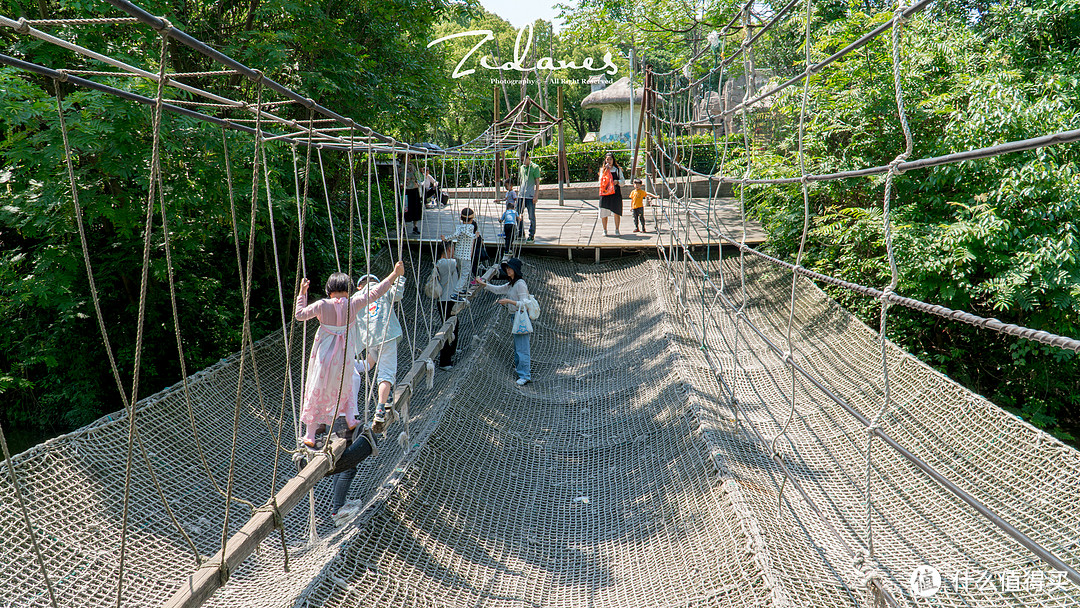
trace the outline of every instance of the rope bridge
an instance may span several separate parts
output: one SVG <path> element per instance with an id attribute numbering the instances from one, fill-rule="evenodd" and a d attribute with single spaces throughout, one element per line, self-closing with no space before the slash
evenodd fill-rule
<path id="1" fill-rule="evenodd" d="M 418 381 L 424 353 L 445 338 L 429 301 L 412 288 L 399 309 L 407 335 L 398 363 L 413 370 L 394 396 L 413 406 L 400 413 L 415 426 L 405 445 L 381 441 L 379 457 L 362 462 L 351 489 L 351 520 L 337 528 L 326 514 L 331 482 L 311 475 L 306 503 L 283 514 L 276 503 L 298 454 L 288 436 L 311 337 L 288 323 L 285 296 L 281 297 L 282 330 L 255 343 L 246 327 L 242 351 L 160 393 L 137 401 L 138 387 L 120 387 L 126 410 L 12 457 L 4 446 L 6 474 L 0 478 L 0 533 L 8 539 L 0 571 L 0 599 L 10 606 L 162 606 L 183 592 L 193 572 L 216 569 L 220 589 L 203 602 L 209 606 L 854 606 L 897 605 L 986 606 L 1080 606 L 1080 527 L 1075 502 L 1080 483 L 1080 454 L 935 372 L 887 340 L 887 308 L 893 301 L 935 314 L 966 314 L 900 298 L 894 281 L 883 289 L 842 284 L 882 299 L 882 327 L 868 329 L 821 291 L 812 280 L 836 281 L 794 265 L 762 255 L 731 234 L 716 236 L 738 246 L 738 256 L 699 260 L 683 239 L 691 207 L 679 184 L 693 175 L 675 138 L 697 119 L 689 115 L 691 89 L 669 74 L 646 77 L 649 162 L 665 193 L 657 214 L 671 238 L 657 260 L 641 257 L 589 265 L 543 259 L 527 260 L 524 275 L 543 310 L 533 341 L 534 382 L 520 389 L 510 380 L 511 340 L 491 299 L 474 300 L 458 314 L 459 362 L 452 373 L 428 371 L 429 384 Z M 373 153 L 394 152 L 418 159 L 490 158 L 543 137 L 555 124 L 550 116 L 531 119 L 526 101 L 474 142 L 445 152 L 399 142 L 332 112 L 203 44 L 128 2 L 109 0 L 128 15 L 109 22 L 149 25 L 162 35 L 157 73 L 126 64 L 37 29 L 78 23 L 33 23 L 0 17 L 0 24 L 158 84 L 156 99 L 101 84 L 99 70 L 61 71 L 0 54 L 0 63 L 123 97 L 155 108 L 145 260 L 161 191 L 158 163 L 161 112 L 173 112 L 256 138 L 251 204 L 271 209 L 265 154 L 274 144 L 292 147 L 302 242 L 311 170 L 324 150 L 349 156 L 352 214 L 363 214 L 354 168 L 366 166 L 370 197 Z M 198 77 L 241 74 L 256 84 L 254 101 L 184 85 L 189 74 L 168 74 L 164 57 L 172 41 L 202 52 L 223 68 Z M 414 287 L 430 276 L 430 258 L 402 248 L 401 225 L 397 249 L 373 258 L 370 224 L 354 237 L 351 220 L 341 267 L 353 273 L 353 250 L 364 250 L 366 272 L 386 273 L 394 259 L 405 262 Z M 259 539 L 257 551 L 233 569 L 212 560 L 254 515 L 272 518 L 278 532 Z M 927 564 L 941 571 L 945 588 L 930 600 L 917 599 L 912 571 Z M 1068 349 L 1076 340 L 974 318 L 967 321 Z M 1076 139 L 1066 132 L 967 154 L 990 154 Z M 744 152 L 752 152 L 746 116 L 757 100 L 748 86 L 743 102 L 728 113 L 743 120 Z M 912 165 L 909 133 L 906 150 L 882 171 L 890 179 Z M 236 240 L 240 283 L 250 295 L 251 264 Z M 295 103 L 309 110 L 307 121 L 282 118 L 274 108 Z M 897 49 L 901 20 L 926 3 L 899 9 L 891 27 Z M 758 182 L 748 174 L 707 176 L 741 186 Z M 722 31 L 751 24 L 750 4 Z M 798 184 L 835 177 L 808 174 L 801 159 Z M 750 74 L 753 36 L 747 35 L 741 53 Z M 806 77 L 834 60 L 812 63 L 807 43 Z M 206 446 L 230 446 L 227 460 Z M 68 166 L 77 215 L 79 189 Z M 977 573 L 1002 573 L 989 583 Z M 305 272 L 302 249 L 295 276 Z M 721 71 L 739 54 L 717 62 Z"/>

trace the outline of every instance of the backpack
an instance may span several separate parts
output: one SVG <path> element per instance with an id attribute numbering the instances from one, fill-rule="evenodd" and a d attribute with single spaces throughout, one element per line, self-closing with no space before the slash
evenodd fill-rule
<path id="1" fill-rule="evenodd" d="M 530 294 L 524 298 L 523 302 L 528 313 L 530 319 L 535 320 L 540 316 L 540 308 L 537 300 Z"/>

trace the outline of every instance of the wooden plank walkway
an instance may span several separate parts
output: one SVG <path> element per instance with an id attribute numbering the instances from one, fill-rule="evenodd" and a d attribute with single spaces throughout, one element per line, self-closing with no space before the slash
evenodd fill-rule
<path id="1" fill-rule="evenodd" d="M 609 235 L 604 235 L 596 200 L 568 199 L 561 207 L 556 197 L 539 199 L 536 210 L 537 226 L 535 242 L 523 244 L 524 250 L 623 249 L 649 249 L 670 244 L 670 234 L 656 201 L 645 209 L 647 234 L 635 233 L 628 199 L 625 201 L 619 236 L 614 236 L 614 217 L 609 219 Z M 486 245 L 493 246 L 501 243 L 502 226 L 499 219 L 505 208 L 503 203 L 488 199 L 462 197 L 453 199 L 445 207 L 424 209 L 420 235 L 406 234 L 407 242 L 414 245 L 422 243 L 431 244 L 442 236 L 451 234 L 460 220 L 460 210 L 465 207 L 473 208 Z M 711 207 L 707 199 L 692 199 L 691 214 L 682 213 L 680 221 L 689 221 L 690 227 L 687 243 L 693 247 L 722 244 L 721 239 L 709 231 L 708 227 L 722 232 L 737 240 L 743 235 L 737 199 L 713 199 Z M 759 223 L 748 221 L 746 228 L 746 244 L 753 246 L 763 243 L 767 237 Z M 662 226 L 657 230 L 658 221 Z"/>

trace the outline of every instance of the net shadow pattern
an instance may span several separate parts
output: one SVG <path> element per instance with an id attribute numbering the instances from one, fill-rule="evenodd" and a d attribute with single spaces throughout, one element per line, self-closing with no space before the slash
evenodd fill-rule
<path id="1" fill-rule="evenodd" d="M 533 382 L 520 389 L 514 382 L 509 314 L 498 310 L 452 393 L 438 425 L 389 498 L 294 605 L 304 606 L 765 606 L 770 594 L 758 563 L 746 558 L 750 541 L 711 461 L 698 415 L 676 367 L 679 358 L 670 335 L 669 313 L 658 289 L 662 279 L 657 265 L 642 258 L 594 265 L 529 257 L 523 274 L 543 311 L 531 339 Z"/>
<path id="2" fill-rule="evenodd" d="M 823 515 L 811 512 L 789 483 L 778 511 L 783 474 L 770 462 L 768 448 L 750 437 L 742 420 L 737 434 L 716 433 L 718 466 L 740 483 L 764 533 L 769 562 L 779 566 L 777 575 L 794 605 L 848 605 L 842 593 L 826 601 L 830 570 L 854 592 L 849 601 L 868 602 L 864 585 L 867 576 L 879 576 L 897 601 L 939 606 L 1074 606 L 1080 604 L 1080 590 L 1018 543 L 879 440 L 875 442 L 871 478 L 874 561 L 854 568 L 850 550 L 866 546 L 866 428 L 811 384 L 797 377 L 793 420 L 776 449 Z M 890 343 L 887 352 L 893 403 L 880 421 L 882 430 L 972 496 L 1074 567 L 1080 562 L 1080 522 L 1077 498 L 1080 494 L 1080 454 L 945 377 Z M 670 300 L 699 325 L 706 319 L 705 349 L 687 349 L 688 368 L 708 404 L 729 402 L 733 395 L 720 386 L 703 354 L 706 350 L 751 421 L 769 441 L 779 434 L 791 411 L 792 375 L 786 364 L 714 297 L 716 289 L 675 261 Z M 796 286 L 792 347 L 793 358 L 869 420 L 877 414 L 883 402 L 881 350 L 876 332 L 866 327 L 809 281 L 801 278 Z M 759 259 L 745 258 L 745 299 L 737 257 L 703 264 L 711 279 L 775 345 L 785 345 L 792 276 Z M 916 599 L 910 591 L 912 571 L 925 564 L 940 571 L 943 588 L 931 599 Z M 731 408 L 703 409 L 719 428 L 733 425 Z M 822 552 L 809 555 L 797 532 L 803 531 Z"/>
<path id="3" fill-rule="evenodd" d="M 67 435 L 52 439 L 12 458 L 60 606 L 116 606 L 128 419 L 121 410 Z M 234 496 L 261 506 L 269 499 L 275 461 L 278 468 L 275 491 L 299 470 L 288 453 L 278 451 L 273 436 L 280 431 L 284 448 L 294 447 L 292 392 L 299 403 L 301 367 L 310 347 L 300 347 L 302 331 L 298 325 L 292 365 L 288 367 L 280 331 L 255 342 L 255 368 L 247 357 L 241 399 Z M 181 383 L 138 402 L 137 427 L 171 509 L 204 558 L 220 549 L 225 500 L 214 488 L 203 467 L 189 421 Z M 334 526 L 329 516 L 331 481 L 326 478 L 315 488 L 315 521 L 320 540 L 309 544 L 309 504 L 305 501 L 283 519 L 291 571 L 285 573 L 281 539 L 276 533 L 263 542 L 258 552 L 232 574 L 229 582 L 206 606 L 288 606 L 335 554 L 348 535 Z M 122 606 L 155 606 L 165 602 L 196 567 L 193 552 L 170 520 L 137 449 L 133 469 Z M 224 491 L 228 477 L 233 414 L 241 359 L 239 352 L 187 379 L 197 428 L 212 476 Z M 8 475 L 0 476 L 0 535 L 5 539 L 0 550 L 0 603 L 4 608 L 50 606 L 49 600 Z M 377 494 L 406 452 L 395 440 L 401 423 L 390 426 L 391 439 L 380 441 L 381 455 L 361 463 L 349 497 L 358 501 Z M 411 367 L 413 342 L 418 350 L 426 346 L 428 322 L 437 330 L 441 323 L 430 301 L 410 289 L 399 307 L 403 326 L 421 335 L 399 342 L 399 379 Z M 415 387 L 410 411 L 413 443 L 420 442 L 453 377 L 452 373 L 436 370 L 432 389 L 421 380 Z M 467 358 L 491 304 L 484 299 L 460 314 L 459 359 Z M 236 502 L 231 508 L 229 534 L 235 533 L 251 516 L 251 507 Z M 405 259 L 409 278 L 430 273 L 430 263 Z M 373 260 L 372 271 L 384 276 L 391 269 L 385 254 Z M 315 337 L 316 322 L 308 323 L 307 344 Z M 291 369 L 292 386 L 285 383 Z"/>
<path id="4" fill-rule="evenodd" d="M 902 603 L 948 606 L 1076 606 L 1077 588 L 987 592 L 953 578 L 953 569 L 970 573 L 1046 570 L 1027 551 L 879 442 L 874 454 L 872 481 L 875 561 L 859 568 L 850 555 L 865 535 L 865 429 L 812 386 L 797 381 L 795 415 L 777 450 L 822 514 L 814 513 L 787 483 L 768 452 L 733 414 L 732 395 L 767 438 L 778 434 L 790 410 L 790 370 L 719 303 L 699 276 L 671 274 L 662 262 L 641 257 L 595 264 L 528 258 L 524 275 L 544 310 L 532 338 L 533 382 L 520 389 L 514 383 L 509 315 L 483 294 L 462 313 L 457 364 L 452 372 L 436 370 L 432 390 L 419 381 L 411 408 L 413 436 L 408 450 L 383 440 L 381 456 L 361 464 L 349 498 L 367 506 L 352 522 L 335 529 L 328 517 L 330 480 L 315 488 L 316 542 L 308 542 L 309 508 L 305 503 L 284 519 L 291 570 L 284 572 L 280 539 L 271 535 L 207 606 L 873 606 L 863 582 L 875 574 Z M 1076 501 L 1080 463 L 1076 453 L 892 347 L 889 357 L 894 404 L 882 421 L 882 429 L 1053 552 L 1075 565 L 1080 557 Z M 61 605 L 115 606 L 127 419 L 120 413 L 13 457 Z M 882 393 L 878 337 L 806 280 L 797 285 L 793 347 L 794 357 L 865 416 L 876 414 Z M 219 548 L 224 501 L 203 472 L 188 425 L 182 390 L 177 386 L 139 402 L 139 427 L 172 510 L 205 556 Z M 294 366 L 286 367 L 281 335 L 271 335 L 255 347 L 263 401 L 249 369 L 245 372 L 235 494 L 260 505 L 268 498 L 274 462 L 280 487 L 297 468 L 287 454 L 278 453 L 265 424 L 285 426 L 284 441 L 291 443 L 291 414 L 278 412 L 289 368 L 297 390 L 304 349 L 294 349 Z M 136 461 L 123 606 L 159 605 L 195 566 L 189 549 L 169 521 L 141 462 Z M 791 276 L 756 260 L 746 259 L 746 299 L 742 297 L 737 259 L 705 263 L 711 277 L 775 343 L 783 343 Z M 224 485 L 239 358 L 235 355 L 189 379 L 192 399 L 213 474 Z M 6 478 L 0 482 L 0 532 L 6 536 L 0 568 L 0 597 L 10 606 L 48 606 L 48 600 Z M 945 587 L 931 600 L 913 600 L 907 588 L 911 570 L 924 563 L 941 569 Z M 401 307 L 407 328 L 429 324 L 430 303 L 410 290 Z M 409 367 L 415 336 L 399 346 L 399 377 Z M 421 285 L 431 264 L 410 264 L 407 275 Z M 231 532 L 247 521 L 248 506 L 233 506 Z M 707 326 L 703 346 L 694 324 Z"/>

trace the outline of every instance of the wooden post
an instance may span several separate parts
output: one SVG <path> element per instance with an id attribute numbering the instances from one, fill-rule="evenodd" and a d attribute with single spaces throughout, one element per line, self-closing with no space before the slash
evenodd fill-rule
<path id="1" fill-rule="evenodd" d="M 564 207 L 564 183 L 563 178 L 566 167 L 564 128 L 563 93 L 563 88 L 561 84 L 558 87 L 557 101 L 558 111 L 558 141 L 557 166 L 559 197 L 559 205 Z"/>
<path id="2" fill-rule="evenodd" d="M 645 173 L 652 187 L 652 178 L 655 173 L 655 169 L 652 154 L 652 140 L 651 129 L 652 121 L 651 116 L 646 119 L 645 127 L 646 139 L 646 162 Z M 651 90 L 652 84 L 652 75 L 651 68 L 648 68 L 645 73 L 645 108 L 651 111 L 654 106 Z"/>
<path id="3" fill-rule="evenodd" d="M 497 147 L 499 139 L 498 136 L 498 125 L 500 113 L 499 110 L 499 90 L 497 85 L 493 85 L 493 96 L 494 120 L 492 128 L 493 130 L 493 143 L 496 147 L 494 157 L 494 178 L 495 182 L 494 189 L 495 198 L 497 201 L 500 197 L 500 154 Z M 480 190 L 483 191 L 483 186 Z"/>
<path id="4" fill-rule="evenodd" d="M 631 170 L 630 177 L 632 181 L 636 176 L 638 155 L 642 134 L 644 120 L 646 113 L 647 107 L 646 101 L 648 93 L 647 87 L 643 92 L 643 97 L 642 102 L 639 108 L 639 118 L 633 150 L 631 162 Z M 634 89 L 632 81 L 631 86 L 630 98 L 634 97 Z M 646 87 L 648 83 L 647 71 L 644 79 Z"/>

